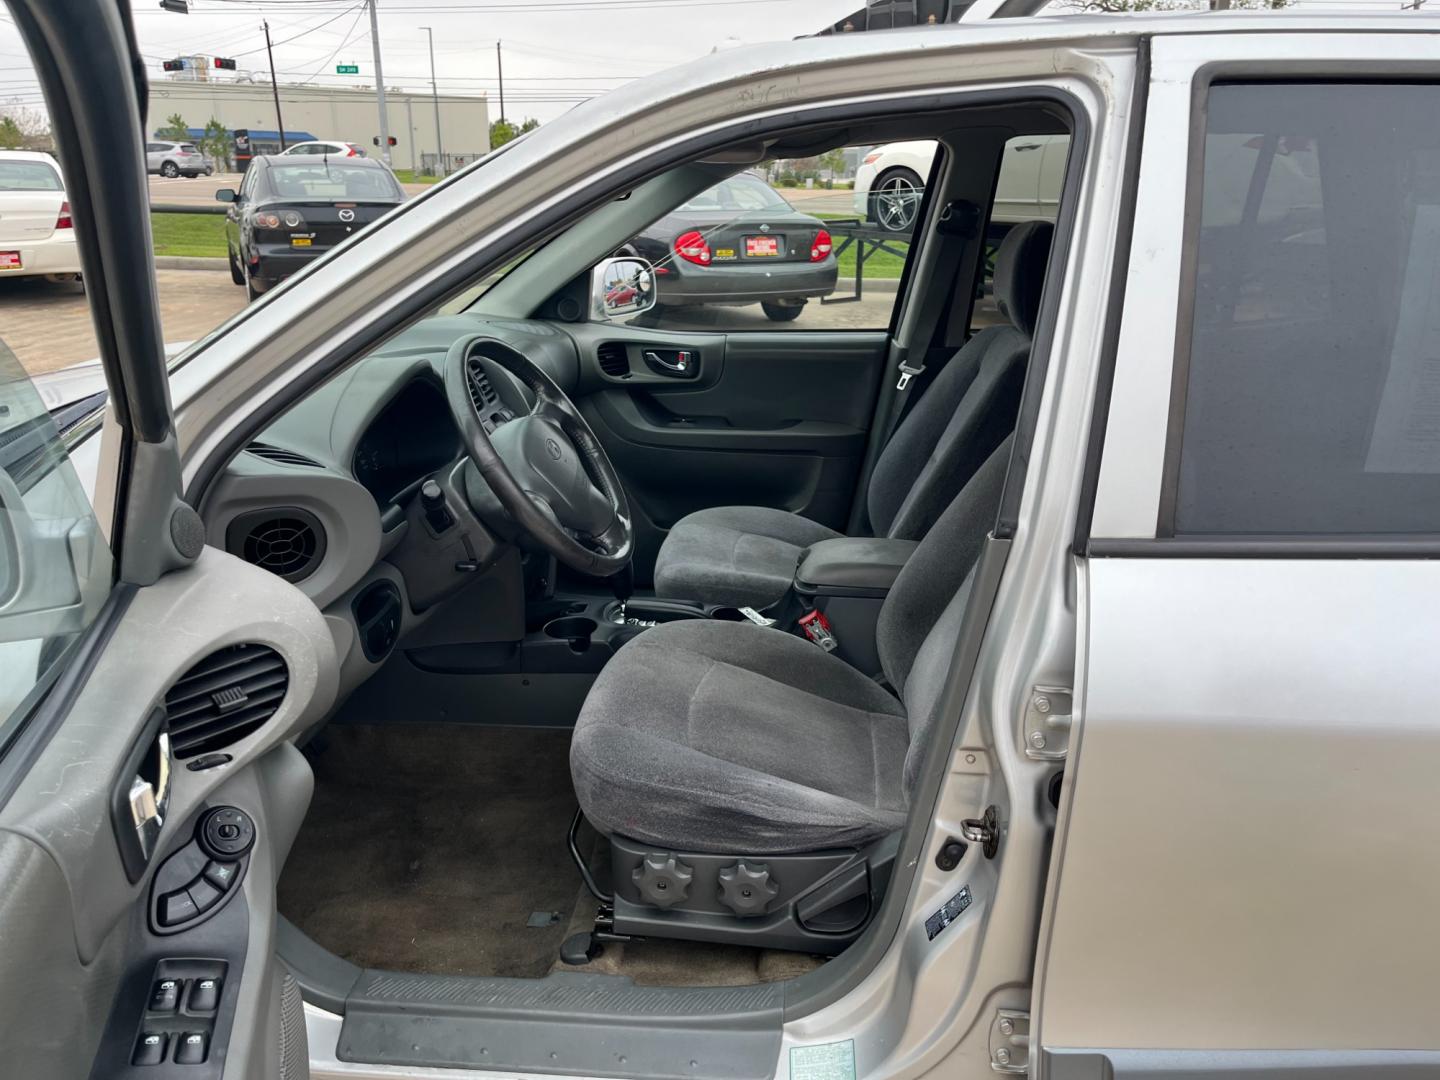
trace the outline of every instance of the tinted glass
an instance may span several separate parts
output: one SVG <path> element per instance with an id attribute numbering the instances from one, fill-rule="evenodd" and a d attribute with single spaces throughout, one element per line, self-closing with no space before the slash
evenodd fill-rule
<path id="1" fill-rule="evenodd" d="M 400 199 L 400 190 L 384 169 L 347 165 L 335 162 L 314 161 L 303 163 L 277 163 L 268 170 L 268 184 L 272 192 L 280 197 L 305 199 Z"/>
<path id="2" fill-rule="evenodd" d="M 1440 134 L 1440 87 L 1419 85 L 1219 85 L 1210 92 L 1203 161 L 1192 331 L 1176 494 L 1176 534 L 1348 534 L 1440 532 Z"/>
<path id="3" fill-rule="evenodd" d="M 8 160 L 0 160 L 0 191 L 62 191 L 62 184 L 56 171 L 46 163 L 38 161 Z"/>

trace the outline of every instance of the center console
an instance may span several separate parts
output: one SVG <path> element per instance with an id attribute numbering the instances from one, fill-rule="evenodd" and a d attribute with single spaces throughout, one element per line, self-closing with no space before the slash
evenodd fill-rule
<path id="1" fill-rule="evenodd" d="M 834 652 L 859 670 L 871 675 L 881 670 L 876 643 L 876 626 L 881 607 L 894 581 L 918 545 L 914 541 L 880 538 L 842 537 L 819 542 L 808 549 L 796 569 L 793 592 L 801 607 L 821 613 L 835 643 Z"/>

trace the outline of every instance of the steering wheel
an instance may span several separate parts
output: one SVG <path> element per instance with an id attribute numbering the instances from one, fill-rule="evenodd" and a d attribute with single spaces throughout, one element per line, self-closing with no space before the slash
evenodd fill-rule
<path id="1" fill-rule="evenodd" d="M 464 336 L 450 347 L 445 362 L 444 381 L 448 402 L 457 422 L 466 451 L 486 484 L 512 518 L 562 563 L 583 573 L 599 577 L 610 577 L 627 567 L 633 552 L 634 530 L 624 490 L 615 470 L 586 421 L 557 384 L 529 358 L 495 338 L 477 334 Z M 528 414 L 510 417 L 490 388 L 481 359 L 507 370 L 531 392 L 535 401 Z"/>

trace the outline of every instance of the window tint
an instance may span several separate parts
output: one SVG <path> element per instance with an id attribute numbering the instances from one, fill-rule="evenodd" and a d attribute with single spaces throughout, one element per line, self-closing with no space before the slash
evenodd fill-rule
<path id="1" fill-rule="evenodd" d="M 380 168 L 352 166 L 331 161 L 308 163 L 276 163 L 268 170 L 269 186 L 276 195 L 289 198 L 399 199 L 401 193 L 386 171 Z"/>
<path id="2" fill-rule="evenodd" d="M 779 329 L 886 329 L 890 323 L 918 209 L 937 145 L 932 142 L 837 148 L 815 157 L 773 161 L 723 180 L 662 215 L 622 248 L 653 263 L 659 306 L 631 320 L 637 325 L 679 330 L 772 331 Z M 883 196 L 875 181 L 882 178 L 889 184 Z"/>
<path id="3" fill-rule="evenodd" d="M 1195 251 L 1194 309 L 1175 494 L 1175 534 L 1347 534 L 1440 532 L 1440 126 L 1440 87 L 1420 85 L 1216 85 L 1209 95 Z"/>
<path id="4" fill-rule="evenodd" d="M 54 168 L 42 161 L 12 160 L 0 160 L 0 191 L 61 191 L 63 187 L 58 174 Z"/>

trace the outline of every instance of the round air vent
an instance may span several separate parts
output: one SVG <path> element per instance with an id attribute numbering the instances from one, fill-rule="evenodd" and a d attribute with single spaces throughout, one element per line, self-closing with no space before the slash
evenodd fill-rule
<path id="1" fill-rule="evenodd" d="M 323 560 L 326 547 L 326 533 L 318 518 L 310 512 L 296 507 L 279 507 L 238 515 L 227 528 L 227 548 L 231 553 L 288 581 L 299 582 L 310 576 Z"/>

